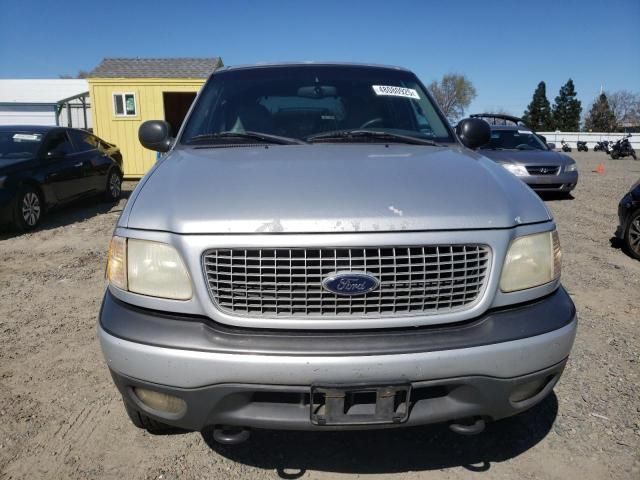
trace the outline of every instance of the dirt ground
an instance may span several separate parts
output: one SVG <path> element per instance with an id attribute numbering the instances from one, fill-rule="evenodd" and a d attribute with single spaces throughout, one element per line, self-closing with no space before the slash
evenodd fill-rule
<path id="1" fill-rule="evenodd" d="M 123 478 L 342 478 L 348 476 L 411 478 L 546 478 L 619 479 L 640 478 L 640 264 L 609 243 L 617 224 L 617 201 L 640 175 L 640 163 L 629 159 L 613 161 L 601 153 L 574 154 L 582 174 L 573 200 L 546 199 L 558 223 L 564 253 L 563 282 L 577 305 L 580 321 L 576 343 L 568 367 L 553 395 L 529 412 L 488 426 L 484 433 L 475 437 L 455 436 L 444 425 L 370 433 L 323 433 L 256 432 L 248 443 L 232 448 L 215 445 L 208 434 L 186 433 L 154 436 L 131 426 L 103 361 L 95 333 L 96 320 L 104 288 L 103 275 L 107 245 L 124 200 L 116 208 L 89 201 L 51 214 L 35 233 L 20 235 L 0 233 L 0 479 Z M 605 174 L 592 172 L 601 160 L 605 167 Z"/>

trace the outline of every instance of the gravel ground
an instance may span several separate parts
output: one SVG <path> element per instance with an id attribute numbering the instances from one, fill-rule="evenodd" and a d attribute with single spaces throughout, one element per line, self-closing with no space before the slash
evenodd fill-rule
<path id="1" fill-rule="evenodd" d="M 153 436 L 130 425 L 104 364 L 95 335 L 96 319 L 104 287 L 103 273 L 109 236 L 125 200 L 115 207 L 89 202 L 52 213 L 35 233 L 22 235 L 0 234 L 0 478 L 293 478 L 340 478 L 353 475 L 406 478 L 548 478 L 617 479 L 640 478 L 640 264 L 609 243 L 617 224 L 616 211 L 618 199 L 640 175 L 640 163 L 629 159 L 612 161 L 600 153 L 575 154 L 582 176 L 573 200 L 546 199 L 559 227 L 564 254 L 563 282 L 577 305 L 580 318 L 578 337 L 568 366 L 554 394 L 529 412 L 491 425 L 479 437 L 460 437 L 439 426 L 369 433 L 311 433 L 256 432 L 247 444 L 232 448 L 215 445 L 208 434 L 186 433 Z M 606 166 L 604 175 L 592 172 L 600 161 Z"/>

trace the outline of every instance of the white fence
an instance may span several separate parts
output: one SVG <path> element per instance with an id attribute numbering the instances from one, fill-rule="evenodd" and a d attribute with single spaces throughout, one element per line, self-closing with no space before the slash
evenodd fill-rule
<path id="1" fill-rule="evenodd" d="M 591 149 L 595 146 L 596 142 L 606 140 L 611 141 L 615 141 L 625 136 L 627 134 L 621 133 L 580 132 L 563 132 L 558 131 L 554 132 L 536 132 L 545 137 L 548 143 L 555 143 L 557 149 L 561 149 L 561 140 L 565 140 L 572 148 L 578 148 L 576 143 L 578 140 L 587 142 L 587 146 Z M 630 140 L 633 148 L 637 150 L 640 149 L 640 133 L 632 133 Z"/>

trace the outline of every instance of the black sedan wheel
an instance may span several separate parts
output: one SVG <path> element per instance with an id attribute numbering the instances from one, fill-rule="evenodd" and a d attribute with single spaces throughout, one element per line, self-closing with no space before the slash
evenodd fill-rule
<path id="1" fill-rule="evenodd" d="M 25 187 L 19 191 L 16 201 L 14 216 L 14 226 L 21 231 L 26 231 L 34 229 L 40 221 L 43 213 L 43 204 L 40 193 L 32 187 Z"/>
<path id="2" fill-rule="evenodd" d="M 121 195 L 122 187 L 122 178 L 120 174 L 116 170 L 112 170 L 109 174 L 107 180 L 107 184 L 105 194 L 105 201 L 110 202 L 116 202 L 120 199 Z"/>
<path id="3" fill-rule="evenodd" d="M 638 210 L 633 213 L 629 221 L 624 237 L 624 243 L 629 254 L 640 261 L 640 210 Z"/>

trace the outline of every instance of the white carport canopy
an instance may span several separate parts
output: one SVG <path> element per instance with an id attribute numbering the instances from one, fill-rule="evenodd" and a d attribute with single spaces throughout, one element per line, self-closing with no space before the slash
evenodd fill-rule
<path id="1" fill-rule="evenodd" d="M 21 124 L 60 125 L 89 128 L 89 116 L 87 110 L 90 106 L 88 99 L 89 93 L 88 81 L 81 79 L 0 79 L 0 124 Z M 64 109 L 67 115 L 61 115 Z"/>

